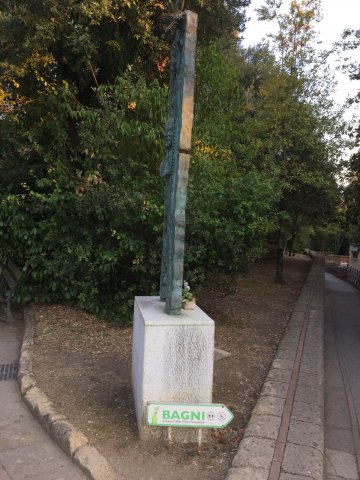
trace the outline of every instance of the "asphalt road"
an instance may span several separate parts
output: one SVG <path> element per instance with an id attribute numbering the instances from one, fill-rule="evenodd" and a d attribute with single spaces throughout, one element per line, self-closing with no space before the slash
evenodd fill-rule
<path id="1" fill-rule="evenodd" d="M 360 408 L 360 291 L 343 281 L 330 274 L 326 274 L 325 347 L 325 476 L 326 480 L 359 480 L 360 463 L 360 435 L 359 430 Z"/>

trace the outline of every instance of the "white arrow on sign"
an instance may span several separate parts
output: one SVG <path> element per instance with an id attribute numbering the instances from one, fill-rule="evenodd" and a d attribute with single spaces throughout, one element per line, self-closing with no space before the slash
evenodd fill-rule
<path id="1" fill-rule="evenodd" d="M 147 404 L 146 421 L 147 425 L 152 426 L 192 427 L 199 428 L 224 428 L 231 422 L 234 417 L 231 411 L 225 406 L 221 404 L 208 404 L 204 405 L 194 404 L 151 403 Z"/>

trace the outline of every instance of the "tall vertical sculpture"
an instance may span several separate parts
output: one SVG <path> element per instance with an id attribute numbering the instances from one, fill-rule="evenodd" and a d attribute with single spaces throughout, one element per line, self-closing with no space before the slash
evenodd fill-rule
<path id="1" fill-rule="evenodd" d="M 198 307 L 181 315 L 185 228 L 185 213 L 193 118 L 194 95 L 195 58 L 197 23 L 197 15 L 189 11 L 176 15 L 176 28 L 171 57 L 171 73 L 169 107 L 169 114 L 165 129 L 165 139 L 166 153 L 160 168 L 160 174 L 166 179 L 165 208 L 160 296 L 135 296 L 134 311 L 132 377 L 137 422 L 140 437 L 149 441 L 161 437 L 164 433 L 163 429 L 147 423 L 146 410 L 149 403 L 170 403 L 209 404 L 212 400 L 214 349 L 214 322 Z M 172 433 L 174 441 L 194 441 L 194 428 L 180 428 Z"/>
<path id="2" fill-rule="evenodd" d="M 187 197 L 188 172 L 190 160 L 191 138 L 193 120 L 194 100 L 195 60 L 197 29 L 197 14 L 186 10 L 176 21 L 176 31 L 171 53 L 170 78 L 169 113 L 165 129 L 165 140 L 166 154 L 160 168 L 160 175 L 166 178 L 165 205 L 162 261 L 160 287 L 160 300 L 165 301 L 165 313 L 172 315 L 181 314 L 183 275 L 185 228 L 185 213 Z"/>

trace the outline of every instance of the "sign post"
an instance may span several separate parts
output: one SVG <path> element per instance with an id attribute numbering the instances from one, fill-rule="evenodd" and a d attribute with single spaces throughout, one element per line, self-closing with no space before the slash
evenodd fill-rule
<path id="1" fill-rule="evenodd" d="M 232 413 L 227 407 L 222 404 L 207 404 L 203 405 L 197 404 L 184 404 L 162 403 L 150 403 L 147 405 L 146 420 L 148 426 L 164 427 L 220 428 L 224 428 L 230 423 L 234 417 Z"/>

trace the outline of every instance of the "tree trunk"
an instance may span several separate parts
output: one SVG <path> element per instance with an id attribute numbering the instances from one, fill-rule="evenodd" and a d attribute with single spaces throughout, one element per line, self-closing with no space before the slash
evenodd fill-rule
<path id="1" fill-rule="evenodd" d="M 277 257 L 276 272 L 275 283 L 277 283 L 284 284 L 285 282 L 283 271 L 284 252 L 283 237 L 282 229 L 281 226 L 278 230 L 278 240 Z"/>
<path id="2" fill-rule="evenodd" d="M 294 241 L 294 237 L 292 237 L 288 242 L 288 256 L 291 257 L 292 255 L 293 245 Z"/>

